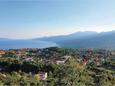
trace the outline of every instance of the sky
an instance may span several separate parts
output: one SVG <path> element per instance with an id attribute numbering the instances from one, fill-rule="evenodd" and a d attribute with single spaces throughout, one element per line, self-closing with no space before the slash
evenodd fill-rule
<path id="1" fill-rule="evenodd" d="M 69 34 L 80 31 L 91 31 L 102 32 L 115 30 L 115 0 L 0 0 L 0 38 L 6 38 L 23 39 L 34 38 L 46 36 L 60 35 L 64 35 Z"/>

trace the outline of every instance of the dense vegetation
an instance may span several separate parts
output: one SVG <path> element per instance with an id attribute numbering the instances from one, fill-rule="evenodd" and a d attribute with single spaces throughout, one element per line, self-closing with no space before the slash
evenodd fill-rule
<path id="1" fill-rule="evenodd" d="M 113 50 L 106 50 L 98 49 L 100 50 L 84 49 L 71 49 L 53 48 L 49 48 L 45 49 L 29 49 L 9 50 L 5 50 L 7 51 L 1 50 L 2 52 L 4 51 L 5 53 L 1 55 L 0 60 L 0 86 L 5 86 L 3 85 L 12 86 L 115 86 L 115 55 Z M 66 62 L 62 64 L 56 64 L 54 61 L 53 63 L 51 62 L 57 59 L 61 59 L 61 58 L 66 55 L 67 56 L 71 56 L 71 58 L 68 58 Z M 48 76 L 46 80 L 41 80 L 39 75 L 38 74 L 40 71 L 49 73 L 48 74 Z M 31 60 L 27 60 L 28 58 L 32 58 Z M 87 64 L 84 64 L 84 62 L 87 62 Z M 99 64 L 95 63 L 97 62 L 101 64 Z"/>

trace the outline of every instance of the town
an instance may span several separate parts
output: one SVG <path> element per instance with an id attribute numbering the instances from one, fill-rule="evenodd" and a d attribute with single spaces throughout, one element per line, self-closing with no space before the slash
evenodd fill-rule
<path id="1" fill-rule="evenodd" d="M 96 49 L 68 49 L 53 47 L 49 48 L 47 48 L 41 49 L 36 48 L 30 49 L 31 48 L 23 49 L 14 49 L 4 50 L 0 50 L 0 83 L 4 85 L 29 85 L 40 86 L 44 85 L 46 86 L 51 85 L 49 86 L 54 86 L 54 84 L 57 86 L 73 86 L 74 84 L 76 85 L 83 86 L 82 84 L 84 83 L 84 86 L 96 86 L 96 85 L 103 86 L 113 86 L 113 83 L 115 86 L 115 52 L 114 50 Z M 104 74 L 104 72 L 107 77 L 107 81 L 112 85 L 105 85 L 105 81 L 99 79 L 106 76 L 102 75 Z M 78 75 L 80 76 L 76 76 L 76 79 L 80 78 L 78 79 L 76 84 L 74 75 L 71 74 L 73 73 Z M 10 78 L 14 78 L 17 77 L 15 82 L 13 81 L 15 80 Z M 69 78 L 71 83 L 67 83 L 68 79 L 69 80 Z M 88 82 L 86 78 L 90 78 L 88 80 Z M 87 81 L 84 82 L 84 79 L 85 80 Z M 82 75 L 80 74 L 83 73 Z"/>

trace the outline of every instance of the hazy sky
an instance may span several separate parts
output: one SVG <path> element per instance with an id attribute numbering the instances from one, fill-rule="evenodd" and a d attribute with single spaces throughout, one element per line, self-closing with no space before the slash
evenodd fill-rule
<path id="1" fill-rule="evenodd" d="M 3 38 L 31 38 L 45 36 L 55 35 L 59 35 L 73 33 L 79 31 L 96 31 L 98 32 L 115 30 L 115 0 L 0 0 L 0 37 Z"/>

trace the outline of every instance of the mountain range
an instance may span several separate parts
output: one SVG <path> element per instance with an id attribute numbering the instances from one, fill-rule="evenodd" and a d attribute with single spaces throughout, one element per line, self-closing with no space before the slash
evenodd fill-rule
<path id="1" fill-rule="evenodd" d="M 62 36 L 46 37 L 40 38 L 35 40 L 42 40 L 47 41 L 54 42 L 61 46 L 61 47 L 68 48 L 107 48 L 111 49 L 109 48 L 115 49 L 115 31 L 106 32 L 96 33 L 98 32 L 86 31 L 84 32 L 79 32 L 68 35 Z"/>
<path id="2" fill-rule="evenodd" d="M 100 48 L 115 49 L 115 31 L 106 32 L 96 33 L 98 32 L 86 31 L 84 32 L 77 32 L 72 34 L 60 36 L 56 36 L 46 37 L 38 38 L 27 40 L 15 40 L 0 38 L 0 49 L 10 49 L 14 48 L 12 49 L 17 48 L 40 48 L 55 47 L 70 48 Z"/>

